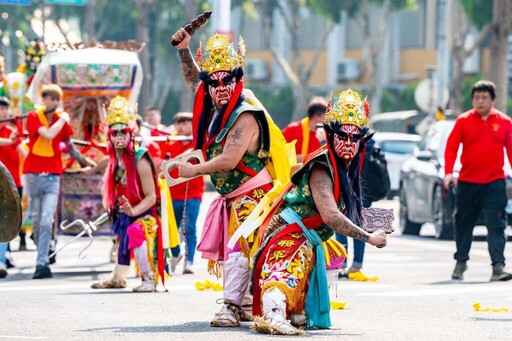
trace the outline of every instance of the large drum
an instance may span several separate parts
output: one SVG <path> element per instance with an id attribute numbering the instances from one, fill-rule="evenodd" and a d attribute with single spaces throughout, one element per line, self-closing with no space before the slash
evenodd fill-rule
<path id="1" fill-rule="evenodd" d="M 0 161 L 0 242 L 7 242 L 15 238 L 18 234 L 21 228 L 22 217 L 21 200 L 20 200 L 17 188 L 7 168 Z"/>

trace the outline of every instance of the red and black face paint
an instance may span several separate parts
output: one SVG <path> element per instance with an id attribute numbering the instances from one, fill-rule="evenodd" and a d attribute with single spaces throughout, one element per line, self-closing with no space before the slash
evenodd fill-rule
<path id="1" fill-rule="evenodd" d="M 347 160 L 353 159 L 359 150 L 360 145 L 361 141 L 365 135 L 361 129 L 356 126 L 352 125 L 342 125 L 340 130 L 334 134 L 333 142 L 334 150 L 338 157 Z"/>

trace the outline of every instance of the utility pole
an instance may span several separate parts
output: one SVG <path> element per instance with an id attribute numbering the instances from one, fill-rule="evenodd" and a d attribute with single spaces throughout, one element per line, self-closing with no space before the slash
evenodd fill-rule
<path id="1" fill-rule="evenodd" d="M 447 36 L 446 31 L 448 26 L 446 25 L 447 17 L 447 0 L 437 0 L 437 49 L 437 65 L 436 69 L 437 77 L 437 103 L 433 103 L 437 106 L 444 109 L 444 99 L 445 89 L 447 85 L 447 80 L 449 57 L 449 53 L 447 43 Z"/>

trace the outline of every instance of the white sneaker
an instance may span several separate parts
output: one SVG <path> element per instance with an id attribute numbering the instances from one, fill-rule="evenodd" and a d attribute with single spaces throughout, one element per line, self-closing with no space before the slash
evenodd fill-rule
<path id="1" fill-rule="evenodd" d="M 181 253 L 179 256 L 175 257 L 171 257 L 170 263 L 170 267 L 171 273 L 174 273 L 178 264 L 181 260 L 183 257 L 183 255 Z"/>
<path id="2" fill-rule="evenodd" d="M 132 289 L 134 293 L 135 292 L 156 292 L 156 286 L 154 281 L 153 278 L 143 278 L 141 285 Z"/>
<path id="3" fill-rule="evenodd" d="M 192 268 L 192 264 L 191 262 L 187 260 L 184 265 L 183 274 L 193 274 Z"/>

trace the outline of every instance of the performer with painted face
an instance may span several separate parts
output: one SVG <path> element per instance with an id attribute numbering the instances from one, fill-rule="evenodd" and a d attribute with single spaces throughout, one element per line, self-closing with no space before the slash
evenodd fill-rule
<path id="1" fill-rule="evenodd" d="M 135 110 L 130 106 L 125 98 L 118 96 L 111 100 L 107 113 L 109 163 L 104 177 L 103 198 L 103 205 L 111 215 L 113 232 L 118 236 L 118 256 L 116 265 L 111 277 L 91 285 L 95 289 L 118 288 L 126 287 L 125 278 L 128 272 L 132 253 L 137 262 L 142 278 L 142 284 L 132 290 L 136 292 L 154 292 L 159 278 L 163 279 L 163 251 L 161 247 L 161 232 L 157 210 L 157 173 L 147 150 L 135 144 Z"/>
<path id="2" fill-rule="evenodd" d="M 250 296 L 243 300 L 249 284 L 249 256 L 257 250 L 253 237 L 242 239 L 232 248 L 227 248 L 227 242 L 269 190 L 273 189 L 277 183 L 286 183 L 289 178 L 289 165 L 285 152 L 279 158 L 277 150 L 285 151 L 285 141 L 280 129 L 275 126 L 271 119 L 251 92 L 244 89 L 242 66 L 245 54 L 245 45 L 240 37 L 237 52 L 226 36 L 216 34 L 208 39 L 205 51 L 200 47 L 197 54 L 198 67 L 189 51 L 190 36 L 183 28 L 173 35 L 173 39 L 180 42 L 177 46 L 185 79 L 196 92 L 193 117 L 193 131 L 196 149 L 202 149 L 206 162 L 197 164 L 183 163 L 179 165 L 179 174 L 183 177 L 193 177 L 199 175 L 208 174 L 220 195 L 211 205 L 206 219 L 201 241 L 198 245 L 198 250 L 203 252 L 203 258 L 209 258 L 209 270 L 219 276 L 221 261 L 223 266 L 224 286 L 224 305 L 211 322 L 211 326 L 239 326 L 241 320 L 250 320 L 252 316 L 242 309 L 242 305 L 250 307 L 251 301 Z"/>
<path id="3" fill-rule="evenodd" d="M 274 210 L 265 226 L 262 246 L 254 258 L 253 281 L 253 313 L 255 317 L 255 330 L 262 333 L 291 334 L 299 334 L 303 331 L 295 327 L 300 324 L 299 316 L 305 313 L 305 320 L 307 327 L 330 328 L 329 303 L 324 249 L 321 243 L 330 239 L 335 232 L 381 247 L 386 246 L 386 234 L 380 230 L 370 234 L 362 229 L 362 205 L 361 201 L 360 170 L 361 153 L 371 136 L 368 126 L 369 105 L 355 92 L 348 90 L 329 100 L 324 125 L 327 135 L 327 145 L 307 157 L 298 172 L 293 175 L 291 183 L 274 205 Z"/>

